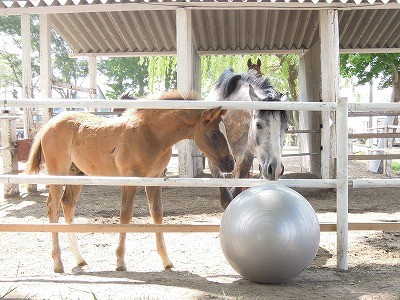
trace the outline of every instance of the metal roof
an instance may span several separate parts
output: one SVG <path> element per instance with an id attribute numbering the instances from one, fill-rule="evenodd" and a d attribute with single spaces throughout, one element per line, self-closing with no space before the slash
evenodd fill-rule
<path id="1" fill-rule="evenodd" d="M 82 0 L 50 1 L 0 1 L 0 14 L 10 14 L 19 11 L 34 13 L 46 13 L 52 15 L 52 26 L 65 40 L 70 46 L 75 54 L 113 55 L 168 54 L 176 54 L 176 4 L 183 6 L 192 5 L 193 39 L 195 49 L 201 54 L 220 54 L 230 52 L 240 53 L 287 52 L 298 52 L 309 49 L 318 38 L 319 25 L 318 10 L 326 6 L 317 6 L 317 1 L 279 1 L 256 2 L 201 1 L 166 1 L 96 0 L 90 1 Z M 327 0 L 318 2 L 323 5 L 337 5 L 339 12 L 340 50 L 345 51 L 377 51 L 387 52 L 400 51 L 400 0 L 373 1 L 369 0 L 349 1 Z M 270 3 L 282 6 L 292 3 L 294 6 L 290 9 L 269 8 Z"/>

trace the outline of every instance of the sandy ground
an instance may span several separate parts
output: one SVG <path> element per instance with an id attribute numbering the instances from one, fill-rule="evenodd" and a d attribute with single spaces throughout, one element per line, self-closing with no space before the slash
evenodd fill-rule
<path id="1" fill-rule="evenodd" d="M 220 247 L 218 233 L 165 233 L 168 253 L 176 268 L 164 271 L 155 246 L 154 235 L 145 233 L 128 234 L 126 263 L 129 271 L 115 272 L 115 250 L 118 240 L 117 234 L 89 233 L 78 234 L 82 254 L 90 265 L 82 269 L 75 267 L 75 262 L 69 249 L 66 234 L 61 234 L 61 244 L 66 274 L 54 274 L 50 252 L 51 239 L 49 233 L 0 233 L 0 299 L 395 299 L 400 300 L 400 232 L 362 231 L 351 231 L 349 238 L 349 270 L 345 272 L 336 270 L 336 233 L 322 233 L 318 254 L 314 261 L 303 273 L 286 283 L 272 285 L 251 283 L 236 273 L 226 261 Z M 223 212 L 220 207 L 217 188 L 163 188 L 165 223 L 219 224 Z M 396 188 L 350 189 L 350 221 L 400 221 L 400 193 Z M 77 210 L 77 223 L 118 223 L 120 196 L 118 187 L 86 186 L 80 198 Z M 22 194 L 20 198 L 0 199 L 0 218 L 2 223 L 48 223 L 45 201 L 47 189 L 36 195 Z M 336 221 L 336 194 L 334 190 L 314 189 L 297 189 L 313 205 L 320 221 Z M 135 204 L 135 223 L 150 223 L 144 189 L 140 187 Z M 369 177 L 373 176 L 362 163 L 351 163 L 350 177 Z M 288 172 L 296 172 L 297 163 L 285 167 Z"/>

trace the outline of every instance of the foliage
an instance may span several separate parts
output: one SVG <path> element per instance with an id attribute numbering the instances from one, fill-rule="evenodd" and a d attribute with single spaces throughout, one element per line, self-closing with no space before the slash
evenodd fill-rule
<path id="1" fill-rule="evenodd" d="M 53 79 L 60 82 L 73 84 L 78 86 L 82 85 L 83 80 L 88 76 L 88 61 L 85 59 L 75 59 L 69 57 L 69 47 L 64 41 L 57 33 L 53 32 L 52 37 L 52 45 L 51 49 L 52 53 Z M 55 88 L 62 98 L 76 98 L 78 92 L 60 88 Z"/>
<path id="2" fill-rule="evenodd" d="M 173 89 L 177 87 L 177 81 L 176 66 L 177 62 L 175 56 L 167 56 L 161 57 L 157 56 L 149 57 L 149 63 L 148 67 L 149 73 L 149 89 L 151 93 L 167 90 Z"/>
<path id="3" fill-rule="evenodd" d="M 7 84 L 9 85 L 22 87 L 22 61 L 20 53 L 10 52 L 6 47 L 8 43 L 4 43 L 0 52 L 0 59 L 5 66 L 10 72 L 6 73 L 8 74 Z M 21 49 L 21 20 L 20 16 L 2 16 L 0 19 L 0 33 L 8 38 L 14 44 L 16 48 Z M 32 76 L 37 78 L 39 74 L 38 56 L 39 54 L 39 32 L 37 24 L 38 19 L 37 16 L 30 17 L 31 29 L 31 38 L 32 42 L 31 45 L 32 49 L 31 66 Z M 33 88 L 35 88 L 37 84 L 37 80 L 33 82 Z"/>
<path id="4" fill-rule="evenodd" d="M 393 84 L 393 78 L 395 74 L 400 72 L 400 54 L 396 53 L 366 53 L 364 54 L 341 54 L 340 59 L 340 71 L 342 76 L 348 78 L 355 77 L 357 85 L 362 85 L 370 82 L 374 78 L 379 78 L 379 88 L 391 87 Z"/>
<path id="5" fill-rule="evenodd" d="M 52 50 L 53 76 L 55 80 L 76 85 L 78 81 L 82 81 L 88 74 L 87 61 L 80 60 L 69 58 L 69 48 L 57 33 L 52 31 Z M 37 84 L 39 80 L 40 69 L 39 60 L 39 17 L 36 15 L 30 17 L 31 43 L 32 50 L 31 59 L 31 65 L 33 81 L 33 90 L 37 89 Z M 12 79 L 11 85 L 22 87 L 22 68 L 21 51 L 11 52 L 3 46 L 3 49 L 0 50 L 0 59 L 11 69 Z M 16 49 L 22 49 L 21 40 L 21 16 L 0 16 L 0 33 L 7 35 L 11 39 L 13 44 Z M 54 89 L 64 98 L 76 97 L 76 93 L 71 93 L 70 91 L 62 89 Z"/>
<path id="6" fill-rule="evenodd" d="M 392 169 L 393 173 L 398 174 L 400 174 L 400 162 L 398 161 L 394 161 L 393 159 L 392 164 Z"/>
<path id="7" fill-rule="evenodd" d="M 100 61 L 98 67 L 100 72 L 108 78 L 108 80 L 106 84 L 111 90 L 106 93 L 107 97 L 114 99 L 118 98 L 123 92 L 131 91 L 133 95 L 140 96 L 147 92 L 146 88 L 148 83 L 148 73 L 147 69 L 148 63 L 148 58 L 130 57 L 132 58 L 124 57 L 114 58 L 104 59 Z"/>
<path id="8" fill-rule="evenodd" d="M 213 56 L 205 56 L 201 58 L 201 70 L 202 92 L 204 94 L 208 92 L 213 84 L 224 70 L 231 68 L 238 73 L 243 73 L 247 71 L 247 62 L 250 58 L 254 64 L 259 58 L 261 61 L 261 68 L 264 76 L 269 77 L 272 83 L 279 91 L 283 92 L 290 91 L 292 99 L 297 100 L 298 88 L 297 76 L 298 72 L 298 55 L 284 55 L 280 56 L 274 55 L 264 55 L 260 56 L 256 55 L 215 55 Z M 291 87 L 288 80 L 291 71 L 296 78 L 293 82 L 295 86 Z M 288 65 L 292 63 L 292 67 Z"/>

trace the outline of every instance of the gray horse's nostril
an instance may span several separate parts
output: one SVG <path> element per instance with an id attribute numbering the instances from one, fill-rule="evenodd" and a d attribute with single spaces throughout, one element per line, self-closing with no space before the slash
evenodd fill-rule
<path id="1" fill-rule="evenodd" d="M 272 165 L 270 163 L 267 168 L 267 173 L 268 175 L 272 175 L 274 173 L 274 169 Z"/>

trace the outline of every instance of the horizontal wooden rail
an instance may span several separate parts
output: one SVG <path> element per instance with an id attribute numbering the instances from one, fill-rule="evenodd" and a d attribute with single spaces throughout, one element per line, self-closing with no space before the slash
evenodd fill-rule
<path id="1" fill-rule="evenodd" d="M 389 160 L 400 159 L 400 154 L 379 154 L 367 155 L 363 155 L 359 154 L 361 155 L 349 155 L 348 158 L 350 160 Z M 380 150 L 376 150 L 374 151 L 378 151 Z"/>
<path id="2" fill-rule="evenodd" d="M 0 232 L 71 232 L 82 233 L 86 232 L 95 233 L 138 233 L 161 232 L 171 232 L 175 233 L 180 232 L 184 233 L 193 232 L 219 232 L 220 226 L 219 224 L 25 224 L 15 224 L 0 224 Z M 368 231 L 400 231 L 400 222 L 351 222 L 349 225 L 349 230 Z M 336 223 L 324 223 L 326 222 L 320 224 L 320 230 L 323 232 L 332 232 L 336 231 Z"/>
<path id="3" fill-rule="evenodd" d="M 364 139 L 375 138 L 399 138 L 400 136 L 400 132 L 396 132 L 398 133 L 352 133 L 348 135 L 348 138 L 351 139 L 366 138 Z"/>
<path id="4" fill-rule="evenodd" d="M 0 100 L 0 105 L 15 107 L 53 107 L 76 108 L 133 108 L 156 109 L 206 109 L 220 107 L 227 109 L 254 110 L 260 110 L 264 109 L 275 110 L 291 110 L 314 111 L 335 111 L 337 106 L 335 102 L 282 102 L 260 101 L 253 101 L 249 107 L 249 101 L 206 101 L 202 100 L 198 101 L 190 100 L 145 100 L 141 99 L 135 100 L 102 100 L 90 99 L 12 99 Z"/>
<path id="5" fill-rule="evenodd" d="M 26 184 L 60 184 L 83 185 L 116 186 L 160 186 L 183 187 L 249 187 L 263 185 L 280 185 L 292 188 L 336 188 L 337 184 L 336 179 L 283 179 L 273 182 L 262 179 L 237 179 L 227 178 L 223 179 L 219 178 L 173 178 L 169 177 L 163 178 L 137 177 L 118 177 L 96 176 L 65 176 L 43 175 L 9 174 L 2 174 L 0 177 L 0 183 Z M 357 188 L 368 187 L 400 187 L 400 178 L 392 178 L 390 179 L 349 179 L 349 187 Z"/>
<path id="6" fill-rule="evenodd" d="M 43 175 L 30 175 L 22 174 L 18 175 L 4 174 L 0 176 L 0 182 L 8 183 L 21 184 L 27 183 L 32 184 L 61 184 L 84 185 L 124 186 L 163 186 L 186 187 L 249 187 L 270 184 L 277 184 L 294 188 L 298 187 L 331 188 L 336 188 L 336 179 L 281 179 L 277 182 L 273 182 L 262 179 L 236 179 L 228 178 L 224 179 L 218 178 L 178 178 L 170 177 L 160 178 L 138 177 L 118 177 L 96 176 L 65 176 Z"/>

